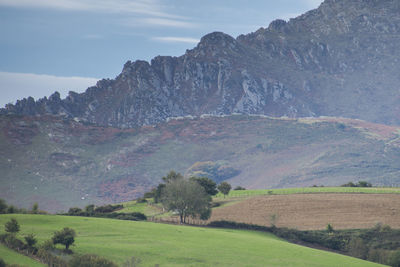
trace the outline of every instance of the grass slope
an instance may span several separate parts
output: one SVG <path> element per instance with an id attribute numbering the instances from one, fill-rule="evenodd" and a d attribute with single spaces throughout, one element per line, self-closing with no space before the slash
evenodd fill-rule
<path id="1" fill-rule="evenodd" d="M 303 188 L 293 188 L 271 189 L 249 190 L 231 190 L 225 198 L 240 197 L 254 196 L 265 195 L 280 195 L 299 194 L 322 193 L 354 193 L 377 194 L 400 194 L 400 188 L 395 187 L 387 188 L 377 188 L 373 187 L 371 188 L 349 187 L 307 187 Z M 217 198 L 224 198 L 224 196 L 220 193 L 218 193 Z"/>
<path id="2" fill-rule="evenodd" d="M 21 266 L 36 267 L 43 267 L 47 265 L 45 265 L 40 263 L 28 257 L 18 253 L 0 244 L 0 258 L 1 258 L 8 264 L 17 264 Z"/>
<path id="3" fill-rule="evenodd" d="M 191 227 L 141 222 L 133 222 L 107 219 L 40 215 L 0 215 L 0 226 L 14 216 L 21 225 L 21 235 L 34 232 L 40 242 L 49 239 L 54 231 L 66 226 L 73 228 L 77 231 L 76 245 L 72 249 L 78 253 L 93 253 L 101 255 L 121 264 L 132 257 L 141 259 L 143 266 L 153 266 L 158 263 L 162 266 L 295 266 L 319 267 L 326 266 L 357 266 L 364 267 L 380 265 L 341 255 L 299 246 L 283 241 L 269 234 L 259 232 Z"/>

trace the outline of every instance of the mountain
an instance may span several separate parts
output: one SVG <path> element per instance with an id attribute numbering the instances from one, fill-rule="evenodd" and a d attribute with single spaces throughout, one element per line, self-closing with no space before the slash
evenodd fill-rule
<path id="1" fill-rule="evenodd" d="M 394 125 L 400 124 L 399 72 L 400 66 L 400 51 L 397 46 L 400 41 L 400 1 L 394 0 L 326 0 L 318 8 L 289 21 L 277 20 L 271 23 L 268 28 L 260 28 L 256 32 L 234 38 L 221 32 L 215 32 L 204 36 L 196 47 L 179 57 L 159 56 L 148 62 L 144 61 L 126 62 L 120 75 L 112 80 L 102 80 L 82 94 L 72 92 L 63 100 L 58 93 L 36 101 L 32 98 L 24 99 L 1 110 L 1 114 L 38 115 L 50 114 L 105 126 L 124 128 L 135 128 L 145 125 L 155 125 L 170 117 L 207 114 L 263 114 L 271 116 L 305 117 L 334 116 L 363 119 L 368 121 Z"/>
<path id="2" fill-rule="evenodd" d="M 51 211 L 65 210 L 69 207 L 125 201 L 138 197 L 158 184 L 163 176 L 172 169 L 187 175 L 205 175 L 218 182 L 226 180 L 234 186 L 240 185 L 252 189 L 310 186 L 315 185 L 339 185 L 351 181 L 366 180 L 376 185 L 399 185 L 400 137 L 398 127 L 381 125 L 358 120 L 331 118 L 278 119 L 261 116 L 240 115 L 196 118 L 178 118 L 153 126 L 145 126 L 135 129 L 125 129 L 97 126 L 50 116 L 9 116 L 0 116 L 0 167 L 1 171 L 0 197 L 10 203 L 29 208 L 36 201 L 41 208 Z"/>

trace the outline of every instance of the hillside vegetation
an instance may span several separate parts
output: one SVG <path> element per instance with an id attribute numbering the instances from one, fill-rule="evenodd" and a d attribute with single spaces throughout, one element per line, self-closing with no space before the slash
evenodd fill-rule
<path id="1" fill-rule="evenodd" d="M 75 253 L 93 253 L 101 255 L 120 264 L 134 257 L 141 260 L 143 266 L 153 266 L 158 263 L 162 266 L 310 266 L 380 266 L 376 264 L 341 255 L 299 246 L 283 241 L 269 234 L 251 231 L 218 229 L 158 224 L 143 222 L 133 222 L 108 219 L 39 215 L 0 215 L 0 226 L 13 217 L 21 224 L 21 235 L 34 232 L 40 244 L 50 238 L 55 231 L 67 226 L 75 229 L 77 235 L 75 245 L 72 249 Z"/>
<path id="2" fill-rule="evenodd" d="M 65 210 L 70 207 L 128 201 L 141 196 L 159 183 L 162 176 L 172 169 L 187 175 L 205 175 L 218 182 L 226 180 L 234 186 L 239 185 L 252 189 L 294 187 L 318 185 L 338 185 L 351 181 L 366 180 L 375 185 L 398 185 L 400 153 L 399 128 L 368 123 L 355 120 L 327 118 L 313 119 L 276 119 L 257 116 L 236 115 L 224 117 L 210 117 L 174 120 L 157 126 L 126 130 L 93 126 L 73 121 L 66 121 L 50 117 L 30 117 L 0 116 L 0 168 L 2 172 L 2 182 L 0 186 L 0 197 L 12 204 L 28 208 L 36 201 L 42 209 L 53 211 Z"/>

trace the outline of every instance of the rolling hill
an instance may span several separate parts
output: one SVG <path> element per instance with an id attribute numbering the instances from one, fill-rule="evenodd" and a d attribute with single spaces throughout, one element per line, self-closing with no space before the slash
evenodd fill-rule
<path id="1" fill-rule="evenodd" d="M 303 119 L 279 119 L 260 116 L 234 115 L 218 117 L 209 116 L 174 119 L 156 126 L 147 126 L 137 129 L 123 129 L 103 127 L 47 116 L 26 117 L 22 116 L 0 116 L 0 164 L 1 172 L 0 197 L 13 204 L 29 208 L 36 201 L 42 209 L 53 211 L 65 210 L 67 207 L 126 201 L 138 197 L 159 183 L 162 176 L 172 169 L 188 175 L 205 175 L 219 182 L 223 180 L 252 189 L 311 186 L 315 185 L 338 185 L 351 181 L 366 180 L 378 186 L 399 185 L 399 168 L 400 148 L 398 128 L 355 120 L 335 118 Z"/>
<path id="2" fill-rule="evenodd" d="M 0 224 L 2 225 L 12 217 L 17 219 L 21 226 L 21 234 L 35 233 L 40 244 L 51 237 L 53 232 L 67 226 L 75 229 L 77 235 L 75 245 L 72 249 L 76 253 L 84 254 L 88 253 L 101 255 L 120 264 L 134 257 L 141 260 L 141 266 L 153 266 L 158 263 L 162 266 L 295 266 L 321 266 L 383 266 L 378 264 L 357 259 L 342 255 L 295 245 L 282 240 L 270 234 L 252 231 L 206 228 L 160 224 L 145 222 L 136 222 L 106 219 L 41 215 L 17 215 L 0 215 Z"/>

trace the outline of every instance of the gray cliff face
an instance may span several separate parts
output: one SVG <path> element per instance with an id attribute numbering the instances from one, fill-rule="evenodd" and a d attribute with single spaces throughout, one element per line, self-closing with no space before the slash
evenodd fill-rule
<path id="1" fill-rule="evenodd" d="M 156 57 L 150 63 L 143 61 L 127 62 L 120 75 L 113 80 L 102 80 L 82 94 L 72 93 L 62 101 L 58 93 L 35 102 L 32 98 L 24 99 L 13 105 L 8 105 L 0 113 L 30 115 L 53 114 L 107 126 L 128 128 L 154 124 L 164 121 L 169 117 L 208 114 L 228 114 L 237 113 L 297 117 L 323 115 L 349 117 L 390 124 L 399 124 L 400 49 L 400 2 L 396 0 L 326 0 L 319 8 L 289 21 L 276 20 L 267 27 L 247 35 L 242 35 L 235 39 L 223 33 L 215 32 L 204 36 L 196 47 L 179 57 Z"/>

